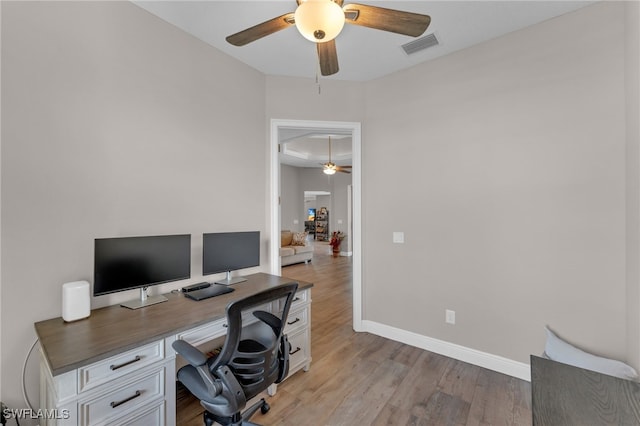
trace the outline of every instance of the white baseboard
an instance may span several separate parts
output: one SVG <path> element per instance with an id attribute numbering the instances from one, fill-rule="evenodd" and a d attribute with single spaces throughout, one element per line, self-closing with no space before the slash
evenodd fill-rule
<path id="1" fill-rule="evenodd" d="M 346 256 L 346 257 L 354 255 L 352 251 L 341 251 L 340 254 L 340 256 Z"/>
<path id="2" fill-rule="evenodd" d="M 531 381 L 530 370 L 530 366 L 527 364 L 459 345 L 425 336 L 372 321 L 362 320 L 362 331 L 368 332 L 383 337 L 459 360 L 527 381 Z"/>

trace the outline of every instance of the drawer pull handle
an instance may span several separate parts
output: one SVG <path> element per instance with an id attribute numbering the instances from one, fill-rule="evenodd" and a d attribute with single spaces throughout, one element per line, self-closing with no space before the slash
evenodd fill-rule
<path id="1" fill-rule="evenodd" d="M 225 328 L 228 328 L 228 324 L 223 324 L 224 329 Z"/>
<path id="2" fill-rule="evenodd" d="M 287 322 L 288 325 L 291 325 L 296 323 L 302 320 L 299 319 L 301 318 L 299 318 L 297 316 L 295 320 L 291 322 Z"/>
<path id="3" fill-rule="evenodd" d="M 141 396 L 141 392 L 138 390 L 136 390 L 135 394 L 123 400 L 116 402 L 114 401 L 110 403 L 111 408 L 115 408 L 132 400 L 140 396 Z"/>
<path id="4" fill-rule="evenodd" d="M 295 297 L 292 301 L 292 303 L 300 300 L 300 298 L 299 297 Z"/>
<path id="5" fill-rule="evenodd" d="M 292 355 L 300 351 L 301 349 L 302 348 L 298 347 L 293 351 L 291 351 L 290 350 L 289 355 Z"/>
<path id="6" fill-rule="evenodd" d="M 114 371 L 121 368 L 139 361 L 142 359 L 138 354 L 135 358 L 129 361 L 118 365 L 113 365 L 113 363 L 110 367 L 111 370 Z"/>

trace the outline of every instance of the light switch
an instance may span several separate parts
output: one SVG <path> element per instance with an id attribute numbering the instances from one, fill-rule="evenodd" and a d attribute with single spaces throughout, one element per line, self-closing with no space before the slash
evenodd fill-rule
<path id="1" fill-rule="evenodd" d="M 342 219 L 338 219 L 337 223 L 339 224 L 339 225 L 343 223 Z"/>
<path id="2" fill-rule="evenodd" d="M 294 219 L 293 222 L 296 226 L 299 222 L 299 220 L 298 219 Z"/>
<path id="3" fill-rule="evenodd" d="M 393 242 L 396 243 L 404 243 L 404 232 L 393 232 Z"/>

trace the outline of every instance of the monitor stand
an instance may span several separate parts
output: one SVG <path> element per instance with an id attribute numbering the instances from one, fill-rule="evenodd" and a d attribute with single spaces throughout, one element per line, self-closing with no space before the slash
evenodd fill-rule
<path id="1" fill-rule="evenodd" d="M 121 304 L 121 306 L 131 309 L 137 309 L 159 303 L 164 302 L 168 300 L 165 296 L 160 295 L 152 296 L 148 296 L 146 292 L 147 288 L 148 287 L 140 288 L 140 298 L 128 301 Z"/>
<path id="2" fill-rule="evenodd" d="M 216 283 L 214 284 L 229 285 L 234 284 L 242 282 L 247 281 L 247 279 L 243 277 L 231 277 L 231 271 L 227 271 L 226 274 L 226 278 L 222 280 L 214 282 Z"/>

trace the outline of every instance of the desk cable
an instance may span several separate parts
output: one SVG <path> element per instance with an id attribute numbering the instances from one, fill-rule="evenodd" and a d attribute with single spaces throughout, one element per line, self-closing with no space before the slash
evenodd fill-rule
<path id="1" fill-rule="evenodd" d="M 32 404 L 28 397 L 26 389 L 26 368 L 30 357 L 33 350 L 38 342 L 38 339 L 36 339 L 30 348 L 25 358 L 22 368 L 21 374 L 22 388 L 23 398 L 28 407 L 32 411 L 34 411 Z M 9 408 L 5 404 L 0 401 L 0 425 L 6 425 L 7 419 L 6 412 L 10 412 Z M 18 416 L 9 414 L 14 420 L 17 426 L 20 426 Z"/>
<path id="2" fill-rule="evenodd" d="M 26 369 L 28 361 L 38 341 L 37 337 L 29 350 L 25 358 L 22 369 L 22 376 L 21 374 L 22 382 L 22 388 L 23 398 L 29 409 L 33 411 L 33 407 L 28 397 L 26 389 L 26 379 L 25 377 L 26 373 Z"/>

